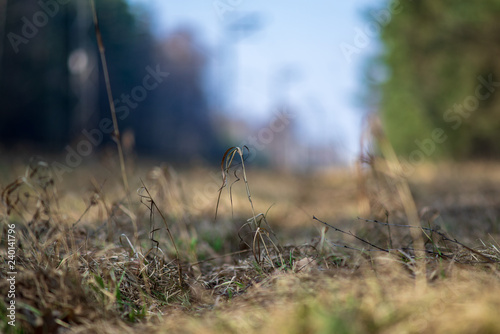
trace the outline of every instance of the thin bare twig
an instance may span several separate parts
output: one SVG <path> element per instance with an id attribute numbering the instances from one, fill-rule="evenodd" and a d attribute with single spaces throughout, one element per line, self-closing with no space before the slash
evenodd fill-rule
<path id="1" fill-rule="evenodd" d="M 456 238 L 450 238 L 444 233 L 435 229 L 427 227 L 409 225 L 399 224 L 393 224 L 377 221 L 379 220 L 371 220 L 358 217 L 358 220 L 363 220 L 367 222 L 373 222 L 382 225 L 400 227 L 411 228 L 415 228 L 435 233 L 439 235 L 443 241 L 448 241 L 457 244 L 471 252 L 483 258 L 487 261 L 491 263 L 495 263 L 499 262 L 479 252 L 457 240 Z"/>
<path id="2" fill-rule="evenodd" d="M 121 140 L 120 135 L 112 93 L 109 75 L 105 53 L 105 49 L 100 30 L 99 25 L 97 13 L 95 5 L 94 0 L 90 0 L 93 16 L 96 37 L 103 69 L 103 73 L 106 87 L 107 91 L 108 100 L 111 112 L 114 130 L 113 135 L 114 139 L 117 144 L 120 163 L 121 171 L 124 186 L 128 198 L 130 193 L 129 188 L 125 165 L 123 150 L 121 144 Z"/>
<path id="3" fill-rule="evenodd" d="M 313 219 L 329 227 L 338 232 L 349 235 L 364 243 L 369 245 L 381 251 L 385 252 L 389 252 L 389 250 L 382 248 L 376 245 L 371 243 L 368 241 L 364 239 L 359 237 L 351 232 L 347 232 L 337 228 L 332 225 L 325 222 L 313 216 Z"/>

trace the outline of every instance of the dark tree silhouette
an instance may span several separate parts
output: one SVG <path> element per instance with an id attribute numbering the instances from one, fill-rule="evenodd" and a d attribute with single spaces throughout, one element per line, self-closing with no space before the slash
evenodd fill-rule
<path id="1" fill-rule="evenodd" d="M 155 91 L 155 107 L 148 116 L 141 119 L 141 128 L 138 134 L 138 144 L 152 152 L 166 155 L 172 158 L 201 157 L 210 159 L 220 155 L 220 149 L 211 122 L 203 84 L 204 80 L 206 61 L 202 46 L 197 41 L 193 32 L 187 28 L 180 28 L 171 34 L 159 44 L 156 54 L 161 68 L 169 73 L 168 78 Z"/>
<path id="2" fill-rule="evenodd" d="M 85 1 L 63 1 L 49 0 L 41 1 L 19 0 L 8 2 L 0 67 L 0 141 L 7 147 L 20 142 L 38 145 L 42 148 L 63 149 L 67 144 L 93 134 L 96 147 L 111 139 L 106 120 L 111 118 L 89 3 Z M 160 42 L 154 41 L 145 17 L 136 14 L 141 8 L 132 8 L 125 0 L 106 0 L 96 2 L 106 55 L 114 101 L 121 130 L 133 129 L 139 152 L 157 154 L 165 158 L 176 159 L 198 156 L 210 158 L 217 146 L 216 136 L 212 130 L 203 85 L 205 70 L 205 60 L 200 43 L 190 29 L 179 29 Z"/>

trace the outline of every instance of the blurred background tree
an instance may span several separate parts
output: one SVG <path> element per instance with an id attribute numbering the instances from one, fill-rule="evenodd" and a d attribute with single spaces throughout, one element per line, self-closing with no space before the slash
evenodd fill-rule
<path id="1" fill-rule="evenodd" d="M 500 156 L 500 83 L 485 100 L 469 98 L 477 94 L 476 89 L 481 83 L 479 77 L 495 82 L 500 82 L 500 0 L 469 1 L 465 0 L 421 0 L 417 1 L 391 1 L 398 4 L 403 10 L 394 14 L 388 24 L 382 25 L 381 38 L 384 52 L 371 65 L 375 67 L 382 64 L 384 77 L 374 88 L 378 93 L 377 104 L 389 138 L 399 154 L 407 156 L 419 148 L 414 141 L 431 138 L 433 129 L 442 128 L 447 139 L 442 144 L 436 144 L 436 152 L 428 156 L 432 159 L 443 156 L 456 159 L 491 158 Z M 458 112 L 465 107 L 470 116 L 464 117 Z M 489 91 L 484 87 L 479 92 L 484 95 Z M 477 109 L 473 104 L 478 101 Z"/>
<path id="2" fill-rule="evenodd" d="M 102 119 L 111 117 L 97 46 L 89 1 L 44 0 L 40 1 L 16 0 L 1 3 L 6 15 L 0 16 L 3 30 L 0 57 L 0 142 L 8 148 L 16 147 L 61 151 L 67 145 L 84 138 L 83 131 L 97 130 Z M 145 154 L 152 154 L 169 159 L 184 159 L 196 154 L 205 159 L 218 158 L 223 149 L 219 149 L 217 137 L 212 129 L 203 85 L 205 66 L 203 51 L 197 40 L 195 32 L 188 29 L 175 31 L 159 40 L 153 36 L 147 11 L 124 0 L 103 0 L 96 3 L 106 55 L 113 95 L 118 115 L 120 131 L 134 133 L 137 152 Z M 156 88 L 147 91 L 144 98 L 129 102 L 134 90 L 144 92 L 144 78 L 159 69 L 163 73 L 169 72 L 170 77 L 148 82 Z M 103 134 L 104 142 L 112 141 L 109 134 Z"/>
<path id="3" fill-rule="evenodd" d="M 153 91 L 154 95 L 151 100 L 154 106 L 146 117 L 142 116 L 137 129 L 138 143 L 145 153 L 164 155 L 167 151 L 170 158 L 181 160 L 192 158 L 202 152 L 204 158 L 217 160 L 224 151 L 218 139 L 211 120 L 211 111 L 207 103 L 206 90 L 204 86 L 207 62 L 204 48 L 193 30 L 188 27 L 180 27 L 173 31 L 165 38 L 158 41 L 154 52 L 155 64 L 158 64 L 162 72 L 168 72 L 169 76 Z"/>

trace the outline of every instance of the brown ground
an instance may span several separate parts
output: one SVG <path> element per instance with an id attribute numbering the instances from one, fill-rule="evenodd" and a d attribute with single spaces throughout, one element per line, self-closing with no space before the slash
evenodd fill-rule
<path id="1" fill-rule="evenodd" d="M 130 197 L 126 196 L 115 159 L 107 159 L 82 165 L 59 180 L 45 170 L 42 164 L 33 164 L 26 174 L 28 161 L 8 159 L 0 163 L 0 185 L 3 203 L 0 210 L 2 224 L 0 250 L 2 261 L 0 291 L 8 291 L 7 274 L 9 224 L 15 224 L 17 329 L 23 326 L 27 332 L 133 332 L 137 331 L 199 333 L 242 332 L 311 333 L 315 332 L 370 333 L 500 332 L 497 314 L 500 301 L 499 259 L 500 165 L 492 163 L 447 164 L 422 166 L 409 180 L 422 225 L 431 229 L 422 235 L 427 253 L 413 251 L 413 240 L 407 228 L 383 225 L 356 219 L 360 217 L 396 224 L 407 224 L 402 202 L 394 186 L 400 180 L 390 173 L 364 166 L 361 175 L 354 168 L 296 174 L 255 169 L 249 164 L 246 173 L 257 221 L 246 221 L 253 216 L 243 179 L 232 186 L 232 211 L 228 187 L 222 193 L 217 218 L 214 222 L 220 173 L 216 166 L 177 168 L 144 162 L 129 167 Z M 151 207 L 145 191 L 137 192 L 143 181 L 155 203 L 152 220 L 147 206 Z M 7 324 L 5 305 L 0 304 L 3 331 L 16 330 Z M 313 216 L 347 233 L 329 229 L 325 235 L 323 227 Z M 373 251 L 375 247 L 393 250 L 389 252 Z M 425 264 L 425 276 L 420 270 Z"/>

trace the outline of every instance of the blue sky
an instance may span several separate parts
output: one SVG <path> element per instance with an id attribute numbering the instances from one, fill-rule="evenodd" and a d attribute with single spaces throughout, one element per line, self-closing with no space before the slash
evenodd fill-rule
<path id="1" fill-rule="evenodd" d="M 223 87 L 227 101 L 226 107 L 233 117 L 257 124 L 271 117 L 276 105 L 285 98 L 297 111 L 298 134 L 301 141 L 312 145 L 320 143 L 341 142 L 342 156 L 351 161 L 357 153 L 360 133 L 361 116 L 364 111 L 357 100 L 363 88 L 362 67 L 368 56 L 377 50 L 378 43 L 377 36 L 372 35 L 368 40 L 368 45 L 364 46 L 348 60 L 341 50 L 341 43 L 355 45 L 356 29 L 366 31 L 368 22 L 362 14 L 369 7 L 381 6 L 387 2 L 383 0 L 331 1 L 321 1 L 308 3 L 304 1 L 222 0 L 199 0 L 183 1 L 161 0 L 130 0 L 152 8 L 154 32 L 161 37 L 181 25 L 192 26 L 210 53 L 209 57 L 217 75 L 218 87 Z M 233 17 L 253 13 L 259 17 L 260 26 L 243 38 L 231 38 L 227 28 Z M 288 75 L 288 80 L 282 80 L 284 74 Z M 226 61 L 220 61 L 222 55 Z"/>

